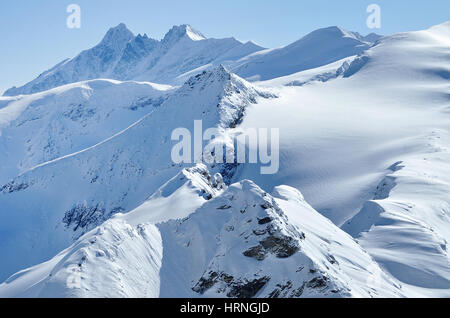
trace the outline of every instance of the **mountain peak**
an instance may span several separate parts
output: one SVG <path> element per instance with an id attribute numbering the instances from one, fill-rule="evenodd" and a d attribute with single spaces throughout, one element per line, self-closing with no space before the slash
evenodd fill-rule
<path id="1" fill-rule="evenodd" d="M 231 73 L 221 64 L 213 69 L 203 71 L 203 72 L 191 77 L 184 85 L 186 87 L 190 89 L 201 86 L 201 87 L 210 86 L 214 83 L 221 83 L 222 86 L 231 79 Z"/>
<path id="2" fill-rule="evenodd" d="M 106 44 L 110 45 L 112 43 L 125 43 L 129 41 L 134 38 L 134 34 L 130 31 L 124 23 L 120 23 L 115 27 L 109 29 L 101 42 L 101 44 Z"/>
<path id="3" fill-rule="evenodd" d="M 169 43 L 178 41 L 180 38 L 185 37 L 189 38 L 189 39 L 194 41 L 198 41 L 206 39 L 204 35 L 187 24 L 182 24 L 184 25 L 173 26 L 165 36 L 163 40 L 163 42 L 169 42 Z"/>
<path id="4" fill-rule="evenodd" d="M 329 26 L 331 27 L 327 27 L 316 30 L 312 32 L 305 36 L 306 39 L 306 37 L 317 36 L 323 36 L 342 37 L 350 37 L 354 38 L 354 35 L 350 32 L 347 31 L 340 27 L 336 26 Z"/>
<path id="5" fill-rule="evenodd" d="M 371 33 L 363 37 L 364 41 L 374 43 L 376 42 L 384 36 L 375 33 Z"/>
<path id="6" fill-rule="evenodd" d="M 326 38 L 348 38 L 356 40 L 361 42 L 365 42 L 369 44 L 374 43 L 383 36 L 373 33 L 371 33 L 366 36 L 361 35 L 357 32 L 348 31 L 338 26 L 331 26 L 316 30 L 310 33 L 304 37 L 304 39 L 321 38 L 325 39 Z"/>

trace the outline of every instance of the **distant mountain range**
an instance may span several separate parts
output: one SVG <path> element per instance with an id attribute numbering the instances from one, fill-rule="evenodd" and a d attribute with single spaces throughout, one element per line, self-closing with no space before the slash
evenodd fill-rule
<path id="1" fill-rule="evenodd" d="M 359 54 L 381 37 L 374 34 L 364 37 L 356 33 L 345 31 L 337 27 L 326 28 L 311 33 L 295 43 L 279 49 L 267 50 L 252 42 L 243 43 L 233 38 L 217 39 L 208 39 L 189 25 L 174 26 L 161 41 L 152 39 L 145 35 L 134 35 L 123 23 L 109 30 L 101 42 L 93 48 L 84 51 L 74 58 L 65 60 L 42 74 L 34 80 L 19 88 L 13 87 L 5 92 L 3 96 L 11 96 L 35 93 L 71 83 L 100 78 L 147 81 L 174 85 L 181 84 L 191 76 L 206 69 L 223 64 L 240 76 L 250 79 L 269 79 L 320 66 L 339 60 L 345 57 Z"/>

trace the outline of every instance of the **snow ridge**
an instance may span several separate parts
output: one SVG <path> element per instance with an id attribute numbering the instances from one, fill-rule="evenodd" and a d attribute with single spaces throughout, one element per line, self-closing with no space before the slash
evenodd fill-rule
<path id="1" fill-rule="evenodd" d="M 14 275 L 0 286 L 0 296 L 5 297 L 176 297 L 295 297 L 330 296 L 334 297 L 400 295 L 401 291 L 399 287 L 388 282 L 384 273 L 352 239 L 311 208 L 297 190 L 285 186 L 277 188 L 273 197 L 248 180 L 237 183 L 226 189 L 217 174 L 213 179 L 204 165 L 199 165 L 181 173 L 164 186 L 139 209 L 127 214 L 119 214 L 85 235 L 64 251 L 49 261 Z M 184 196 L 184 218 L 174 215 L 165 221 L 159 217 L 168 212 L 175 198 L 180 195 Z M 336 232 L 332 242 L 317 235 L 328 231 Z M 369 289 L 362 287 L 367 279 L 377 279 L 377 284 Z M 336 243 L 353 251 L 342 254 L 340 250 L 332 248 Z M 195 209 L 185 204 L 202 197 Z M 161 195 L 171 199 L 160 203 Z"/>
<path id="2" fill-rule="evenodd" d="M 142 108 L 143 116 L 128 127 L 112 136 L 86 149 L 40 164 L 1 186 L 0 201 L 4 211 L 9 213 L 0 213 L 0 230 L 5 230 L 4 245 L 0 245 L 0 250 L 3 255 L 9 255 L 8 262 L 0 264 L 0 279 L 17 271 L 25 264 L 32 266 L 47 259 L 68 246 L 77 238 L 116 214 L 132 210 L 139 206 L 164 184 L 189 164 L 172 164 L 171 151 L 174 143 L 169 139 L 174 128 L 185 127 L 193 130 L 194 120 L 202 118 L 205 127 L 225 127 L 232 120 L 242 115 L 245 108 L 268 96 L 252 85 L 226 71 L 222 66 L 213 70 L 194 77 L 178 90 L 172 93 L 157 107 Z M 224 179 L 228 182 L 235 171 L 217 166 L 213 173 L 227 170 Z M 52 193 L 60 193 L 56 198 Z"/>
<path id="3" fill-rule="evenodd" d="M 174 27 L 161 42 L 130 33 L 123 24 L 110 30 L 98 46 L 60 64 L 30 85 L 36 89 L 70 83 L 34 94 L 0 98 L 0 256 L 0 297 L 450 297 L 449 265 L 450 201 L 449 63 L 450 26 L 448 22 L 426 30 L 383 37 L 361 35 L 335 27 L 318 30 L 287 47 L 274 50 L 260 50 L 252 43 L 243 44 L 233 39 L 208 39 L 187 25 Z M 273 175 L 261 175 L 260 164 L 176 164 L 171 161 L 172 130 L 182 127 L 192 130 L 197 119 L 203 119 L 203 128 L 217 127 L 221 135 L 215 142 L 227 142 L 246 128 L 280 127 L 280 171 Z M 92 79 L 72 83 L 78 77 L 100 76 L 128 78 L 135 76 L 178 82 L 178 87 L 147 82 Z M 238 75 L 254 80 L 270 79 L 252 84 Z"/>
<path id="4" fill-rule="evenodd" d="M 181 84 L 186 78 L 175 80 L 178 76 L 202 66 L 209 65 L 216 66 L 230 59 L 236 60 L 246 55 L 262 49 L 258 46 L 239 42 L 233 38 L 221 39 L 208 39 L 189 25 L 174 26 L 161 41 L 152 39 L 145 35 L 135 35 L 122 23 L 108 31 L 102 41 L 96 46 L 81 53 L 74 58 L 63 61 L 50 70 L 43 73 L 36 79 L 19 88 L 13 87 L 5 92 L 3 96 L 14 96 L 22 94 L 30 94 L 43 91 L 66 84 L 98 78 L 106 78 L 120 80 L 130 80 L 151 81 L 161 83 Z"/>

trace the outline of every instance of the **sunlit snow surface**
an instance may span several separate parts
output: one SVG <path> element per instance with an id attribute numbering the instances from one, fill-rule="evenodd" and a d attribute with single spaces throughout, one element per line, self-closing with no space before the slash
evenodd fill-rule
<path id="1" fill-rule="evenodd" d="M 450 296 L 450 131 L 450 22 L 423 31 L 398 34 L 383 38 L 372 47 L 368 42 L 360 53 L 350 50 L 324 64 L 319 55 L 304 69 L 294 61 L 284 61 L 280 56 L 290 57 L 291 48 L 308 44 L 307 38 L 285 48 L 254 53 L 229 66 L 240 73 L 249 79 L 270 79 L 251 84 L 211 63 L 176 69 L 170 76 L 190 79 L 179 88 L 148 83 L 96 80 L 71 84 L 33 95 L 0 98 L 0 145 L 2 152 L 0 207 L 0 281 L 0 296 L 9 297 L 240 297 L 386 297 Z M 280 128 L 280 171 L 274 175 L 261 175 L 259 165 L 244 164 L 231 171 L 219 166 L 177 166 L 170 162 L 170 132 L 177 127 L 191 128 L 194 120 L 202 118 L 206 127 L 218 126 L 225 136 L 245 127 Z M 363 39 L 338 28 L 329 28 L 325 35 L 338 34 L 337 48 Z M 205 41 L 200 33 L 185 26 L 181 31 L 185 43 Z M 228 187 L 216 172 L 229 173 L 232 178 Z M 238 128 L 229 128 L 231 123 L 242 121 Z M 180 29 L 172 29 L 172 36 L 179 34 Z"/>

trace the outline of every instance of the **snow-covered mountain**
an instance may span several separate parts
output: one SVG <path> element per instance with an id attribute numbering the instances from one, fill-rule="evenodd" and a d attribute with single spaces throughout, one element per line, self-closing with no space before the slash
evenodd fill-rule
<path id="1" fill-rule="evenodd" d="M 354 32 L 349 32 L 337 27 L 331 27 L 315 31 L 295 43 L 276 50 L 265 49 L 251 41 L 243 43 L 233 38 L 217 39 L 207 38 L 188 25 L 174 26 L 160 42 L 145 35 L 134 36 L 123 23 L 108 31 L 103 40 L 96 46 L 83 52 L 74 58 L 63 61 L 34 80 L 19 88 L 13 87 L 5 92 L 5 96 L 36 93 L 66 84 L 98 78 L 106 78 L 124 81 L 129 80 L 146 81 L 176 85 L 184 83 L 191 76 L 221 64 L 227 65 L 233 72 L 248 80 L 259 79 L 269 79 L 325 65 L 343 58 L 361 53 L 381 37 L 374 34 L 364 37 Z"/>
<path id="2" fill-rule="evenodd" d="M 202 117 L 204 128 L 217 127 L 224 129 L 241 119 L 247 106 L 256 103 L 258 99 L 273 98 L 271 94 L 255 88 L 249 83 L 230 73 L 221 66 L 213 70 L 193 77 L 156 107 L 149 105 L 144 116 L 132 124 L 121 123 L 127 127 L 104 140 L 86 148 L 34 166 L 0 187 L 0 229 L 3 239 L 0 245 L 0 254 L 4 255 L 6 260 L 0 264 L 0 281 L 25 265 L 29 266 L 45 260 L 68 245 L 71 241 L 104 221 L 116 213 L 129 211 L 143 202 L 164 183 L 182 169 L 181 165 L 174 164 L 171 159 L 171 149 L 174 145 L 170 138 L 173 130 L 180 127 L 193 129 L 194 121 Z M 116 102 L 110 106 L 120 105 L 119 111 L 127 112 L 143 96 L 134 94 L 131 99 L 126 96 L 114 95 Z M 69 105 L 74 104 L 74 110 L 79 108 L 69 94 L 64 102 Z M 66 138 L 55 138 L 54 146 L 57 150 Z M 224 166 L 222 172 L 226 178 L 234 170 Z M 48 111 L 45 106 L 40 108 L 40 116 Z M 148 99 L 155 93 L 150 86 Z M 39 93 L 29 97 L 35 101 Z M 48 135 L 43 134 L 44 144 Z M 94 126 L 100 127 L 95 119 Z M 22 153 L 15 160 L 20 161 Z M 75 101 L 80 97 L 75 93 Z"/>
<path id="3" fill-rule="evenodd" d="M 314 31 L 297 41 L 287 46 L 277 49 L 270 49 L 256 52 L 234 63 L 230 69 L 240 76 L 249 80 L 267 80 L 326 65 L 349 56 L 357 55 L 368 49 L 373 43 L 366 40 L 358 34 L 346 31 L 338 27 L 330 27 Z"/>
<path id="4" fill-rule="evenodd" d="M 81 53 L 73 59 L 67 59 L 44 73 L 34 80 L 19 88 L 14 87 L 4 92 L 5 97 L 40 92 L 66 84 L 93 79 L 104 78 L 119 80 L 130 80 L 147 81 L 160 83 L 181 84 L 190 77 L 208 67 L 216 66 L 222 63 L 228 63 L 239 59 L 264 48 L 251 42 L 243 43 L 233 38 L 217 39 L 208 39 L 188 25 L 174 26 L 161 41 L 152 39 L 145 35 L 135 35 L 122 23 L 108 31 L 102 41 L 96 46 Z M 194 74 L 188 73 L 195 71 Z"/>
<path id="5" fill-rule="evenodd" d="M 1 98 L 5 105 L 0 109 L 0 160 L 2 164 L 0 168 L 0 184 L 4 184 L 20 174 L 40 164 L 86 149 L 99 143 L 130 126 L 143 116 L 160 106 L 174 89 L 169 86 L 150 83 L 126 82 L 121 82 L 110 80 L 92 80 L 66 85 L 40 93 L 10 98 Z"/>
<path id="6" fill-rule="evenodd" d="M 0 297 L 387 297 L 450 296 L 450 226 L 450 155 L 449 79 L 450 26 L 450 21 L 423 31 L 403 33 L 381 38 L 373 34 L 366 37 L 334 27 L 315 31 L 294 44 L 275 50 L 261 50 L 252 43 L 231 45 L 234 39 L 207 39 L 189 26 L 174 27 L 160 42 L 132 34 L 122 25 L 109 31 L 102 44 L 55 68 L 68 75 L 76 64 L 87 68 L 79 76 L 124 77 L 117 80 L 74 78 L 59 83 L 51 74 L 28 86 L 44 92 L 0 98 L 0 161 L 0 249 Z M 261 164 L 174 164 L 171 159 L 171 132 L 181 126 L 193 131 L 194 120 L 202 119 L 204 128 L 218 127 L 224 141 L 247 128 L 280 128 L 280 171 L 273 175 L 261 175 Z M 188 79 L 179 87 L 145 82 L 177 83 Z M 46 90 L 46 84 L 59 86 Z M 250 83 L 238 75 L 256 82 Z"/>
<path id="7" fill-rule="evenodd" d="M 449 110 L 449 56 L 450 22 L 422 31 L 398 34 L 381 39 L 378 44 L 346 64 L 346 70 L 337 79 L 325 81 L 316 80 L 316 76 L 325 70 L 307 71 L 308 76 L 298 73 L 299 81 L 308 83 L 301 86 L 280 86 L 279 98 L 249 108 L 242 127 L 283 127 L 280 142 L 280 172 L 273 176 L 264 176 L 251 166 L 242 167 L 237 179 L 251 179 L 267 191 L 282 183 L 301 189 L 307 201 L 317 210 L 354 236 L 367 251 L 391 274 L 402 282 L 416 287 L 424 294 L 432 290 L 436 295 L 448 295 L 450 266 L 448 250 L 450 228 L 449 217 L 448 178 L 450 166 L 448 158 Z M 273 85 L 284 85 L 295 80 L 294 76 L 287 79 L 268 81 Z M 312 81 L 304 80 L 312 75 Z M 331 72 L 332 66 L 325 72 Z"/>
<path id="8" fill-rule="evenodd" d="M 307 204 L 298 190 L 285 186 L 275 188 L 273 196 L 263 191 L 251 181 L 247 180 L 231 185 L 227 190 L 219 175 L 212 177 L 204 165 L 183 171 L 162 188 L 142 206 L 127 214 L 119 214 L 82 237 L 71 246 L 49 261 L 13 276 L 0 286 L 0 297 L 220 297 L 305 297 L 396 296 L 403 295 L 399 284 L 393 283 L 367 253 L 347 234 L 338 228 Z M 174 209 L 174 200 L 183 203 Z M 372 281 L 375 285 L 367 286 Z"/>

